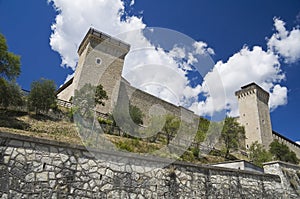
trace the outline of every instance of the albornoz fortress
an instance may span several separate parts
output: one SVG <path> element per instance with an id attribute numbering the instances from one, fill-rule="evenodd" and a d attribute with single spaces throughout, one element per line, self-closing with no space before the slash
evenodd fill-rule
<path id="1" fill-rule="evenodd" d="M 104 107 L 101 107 L 101 112 L 106 113 L 111 113 L 117 102 L 120 87 L 125 88 L 126 93 L 130 99 L 130 103 L 140 108 L 143 113 L 148 113 L 153 106 L 158 105 L 164 108 L 165 111 L 179 116 L 183 107 L 176 106 L 138 89 L 133 87 L 121 76 L 125 57 L 130 49 L 130 45 L 94 29 L 90 29 L 81 43 L 78 50 L 79 58 L 78 64 L 73 78 L 63 85 L 58 92 L 58 98 L 65 101 L 69 101 L 74 94 L 75 89 L 79 89 L 84 85 L 88 83 L 95 85 L 101 84 L 107 93 L 108 97 Z M 242 86 L 242 88 L 234 94 L 238 97 L 240 117 L 237 119 L 245 128 L 246 136 L 245 143 L 247 149 L 255 140 L 267 148 L 272 141 L 276 139 L 285 144 L 300 157 L 300 146 L 289 139 L 272 130 L 268 103 L 270 94 L 254 83 Z M 192 111 L 189 113 L 196 117 Z"/>
<path id="2" fill-rule="evenodd" d="M 0 198 L 64 198 L 69 199 L 108 198 L 131 199 L 166 198 L 170 199 L 197 198 L 213 199 L 214 198 L 248 199 L 258 198 L 277 199 L 300 198 L 300 166 L 277 161 L 265 163 L 263 169 L 245 161 L 226 162 L 214 165 L 196 165 L 178 161 L 170 162 L 163 158 L 112 151 L 95 149 L 87 150 L 84 146 L 8 133 L 0 132 Z M 88 82 L 94 85 L 102 84 L 108 96 L 105 106 L 100 108 L 103 113 L 111 113 L 120 96 L 125 94 L 132 104 L 140 108 L 144 113 L 148 113 L 158 107 L 168 113 L 180 116 L 183 109 L 187 115 L 183 116 L 199 117 L 192 112 L 171 104 L 133 87 L 121 76 L 125 56 L 130 51 L 130 45 L 93 29 L 89 29 L 78 50 L 79 60 L 74 77 L 60 88 L 58 92 L 58 98 L 68 102 L 74 94 L 75 89 L 79 89 Z M 253 82 L 235 93 L 239 102 L 240 116 L 239 121 L 246 129 L 246 148 L 256 141 L 267 147 L 275 138 L 284 143 L 300 157 L 300 149 L 297 144 L 272 130 L 268 105 L 269 94 Z"/>

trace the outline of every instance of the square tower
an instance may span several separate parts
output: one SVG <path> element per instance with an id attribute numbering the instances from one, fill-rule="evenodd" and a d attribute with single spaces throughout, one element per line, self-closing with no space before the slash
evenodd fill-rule
<path id="1" fill-rule="evenodd" d="M 241 90 L 235 92 L 236 97 L 237 96 L 239 104 L 239 111 L 240 115 L 239 120 L 240 124 L 245 127 L 246 141 L 245 139 L 246 148 L 249 148 L 251 144 L 257 141 L 264 146 L 264 148 L 268 149 L 270 144 L 273 140 L 272 134 L 272 130 L 270 116 L 268 103 L 269 99 L 269 93 L 264 90 L 255 83 L 251 83 L 242 87 L 241 86 Z"/>
<path id="2" fill-rule="evenodd" d="M 116 103 L 118 95 L 123 67 L 125 57 L 130 49 L 130 45 L 124 42 L 103 33 L 92 28 L 90 28 L 80 45 L 78 49 L 79 60 L 75 72 L 74 77 L 61 88 L 58 92 L 58 98 L 62 100 L 69 101 L 72 96 L 74 96 L 74 91 L 78 90 L 88 83 L 95 86 L 101 84 L 106 92 L 109 99 L 105 101 L 105 106 L 100 108 L 99 112 L 106 113 L 111 113 Z"/>

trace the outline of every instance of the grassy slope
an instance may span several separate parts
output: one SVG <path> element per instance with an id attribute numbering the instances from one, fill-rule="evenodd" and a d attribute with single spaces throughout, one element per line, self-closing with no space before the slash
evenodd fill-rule
<path id="1" fill-rule="evenodd" d="M 54 119 L 50 117 L 46 116 L 37 116 L 33 114 L 28 114 L 27 112 L 11 111 L 5 111 L 0 109 L 0 131 L 5 132 L 24 135 L 40 138 L 48 139 L 80 145 L 84 145 L 75 126 L 75 124 L 68 121 L 68 118 L 62 119 Z M 127 151 L 135 153 L 148 154 L 157 154 L 156 152 L 160 149 L 164 147 L 164 143 L 151 143 L 136 139 L 132 139 L 123 137 L 106 134 L 104 134 L 105 138 L 107 139 L 117 147 L 121 150 Z M 181 160 L 196 163 L 210 163 L 221 162 L 225 159 L 219 156 L 210 155 L 206 155 L 202 159 L 195 158 L 191 151 L 187 151 L 178 159 Z M 159 154 L 160 156 L 164 156 L 164 154 Z M 66 110 L 64 110 L 66 115 Z"/>

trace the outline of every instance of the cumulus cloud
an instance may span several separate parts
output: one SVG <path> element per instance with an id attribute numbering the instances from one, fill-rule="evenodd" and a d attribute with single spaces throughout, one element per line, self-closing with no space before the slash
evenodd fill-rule
<path id="1" fill-rule="evenodd" d="M 67 1 L 65 0 L 48 0 L 48 2 L 52 2 L 55 8 L 58 12 L 54 23 L 51 27 L 53 32 L 50 39 L 50 44 L 53 50 L 58 52 L 61 56 L 62 61 L 62 65 L 75 69 L 78 58 L 77 51 L 79 45 L 87 31 L 91 26 L 104 32 L 111 35 L 115 35 L 120 33 L 137 29 L 141 29 L 145 27 L 145 24 L 143 23 L 141 18 L 134 16 L 126 16 L 124 20 L 119 20 L 124 12 L 124 5 L 122 1 L 118 0 L 114 1 L 106 0 L 84 0 L 86 1 L 78 0 Z"/>
<path id="2" fill-rule="evenodd" d="M 130 5 L 131 6 L 133 6 L 135 4 L 135 0 L 131 0 Z"/>
<path id="3" fill-rule="evenodd" d="M 133 86 L 163 99 L 177 105 L 188 104 L 196 100 L 200 90 L 200 85 L 195 87 L 190 87 L 190 81 L 187 77 L 188 71 L 192 70 L 191 65 L 198 63 L 197 56 L 207 53 L 214 54 L 213 50 L 204 42 L 196 42 L 191 45 L 193 49 L 186 49 L 182 47 L 174 45 L 171 49 L 166 49 L 154 44 L 144 35 L 143 30 L 146 26 L 143 22 L 141 17 L 133 16 L 126 16 L 125 5 L 121 0 L 112 1 L 108 0 L 86 0 L 83 4 L 81 0 L 68 1 L 64 0 L 49 0 L 58 12 L 55 22 L 51 27 L 53 32 L 50 39 L 50 44 L 53 50 L 57 51 L 61 56 L 63 66 L 70 67 L 75 70 L 77 59 L 78 61 L 77 49 L 80 43 L 90 26 L 124 41 L 131 44 L 131 51 L 126 57 L 122 74 Z M 134 0 L 132 0 L 129 6 L 134 5 Z M 68 75 L 67 80 L 73 76 Z M 167 33 L 172 35 L 172 32 Z M 163 34 L 165 32 L 160 30 Z"/>
<path id="4" fill-rule="evenodd" d="M 169 51 L 159 47 L 152 46 L 145 48 L 141 42 L 142 46 L 135 46 L 126 57 L 124 66 L 123 75 L 131 84 L 133 86 L 174 104 L 176 105 L 189 106 L 193 102 L 198 100 L 198 96 L 202 87 L 199 85 L 192 87 L 189 79 L 187 75 L 189 71 L 195 70 L 190 63 L 194 62 L 198 62 L 197 55 L 195 52 L 196 48 L 188 49 L 175 45 Z"/>
<path id="5" fill-rule="evenodd" d="M 188 76 L 195 65 L 207 64 L 207 61 L 199 61 L 199 55 L 209 56 L 215 54 L 214 50 L 208 46 L 205 42 L 199 41 L 192 43 L 190 49 L 176 45 L 166 51 L 163 47 L 155 45 L 145 36 L 143 31 L 146 26 L 141 17 L 126 15 L 124 3 L 120 0 L 84 0 L 75 0 L 71 1 L 63 0 L 49 0 L 58 12 L 54 23 L 51 28 L 53 32 L 50 39 L 50 44 L 53 50 L 57 51 L 61 56 L 62 61 L 61 65 L 75 69 L 78 58 L 77 51 L 79 45 L 90 26 L 106 33 L 119 38 L 131 44 L 131 50 L 126 57 L 122 75 L 134 86 L 150 93 L 174 104 L 182 105 L 201 115 L 210 115 L 225 110 L 232 116 L 238 116 L 238 106 L 234 92 L 242 86 L 251 82 L 255 82 L 270 93 L 270 106 L 272 110 L 279 106 L 287 103 L 287 88 L 279 84 L 286 78 L 280 68 L 280 57 L 284 58 L 285 62 L 291 63 L 300 59 L 300 32 L 297 27 L 290 31 L 285 29 L 285 24 L 281 19 L 274 18 L 274 26 L 276 31 L 267 42 L 268 50 L 264 50 L 258 46 L 250 48 L 246 46 L 225 61 L 219 60 L 212 69 L 202 70 L 203 84 L 191 86 L 192 79 Z M 134 5 L 134 0 L 131 0 L 129 6 Z M 72 78 L 71 74 L 67 79 Z"/>
<path id="6" fill-rule="evenodd" d="M 201 92 L 206 98 L 204 101 L 196 101 L 189 107 L 193 110 L 197 112 L 201 115 L 211 115 L 216 112 L 224 110 L 227 110 L 229 115 L 234 116 L 238 116 L 238 105 L 234 92 L 240 89 L 240 87 L 249 83 L 254 82 L 256 83 L 270 93 L 269 108 L 270 106 L 271 111 L 276 109 L 279 106 L 287 104 L 287 94 L 288 88 L 279 84 L 286 78 L 280 67 L 280 60 L 283 59 L 285 63 L 293 63 L 299 61 L 300 57 L 300 30 L 297 26 L 290 31 L 286 29 L 284 21 L 277 18 L 274 18 L 275 33 L 269 38 L 267 43 L 268 49 L 264 50 L 259 46 L 255 46 L 250 50 L 246 45 L 237 53 L 230 57 L 227 62 L 219 61 L 215 65 L 214 69 L 205 76 Z M 223 90 L 225 91 L 226 98 L 218 94 Z M 220 78 L 220 80 L 217 84 L 216 78 Z M 199 42 L 200 51 L 202 46 Z"/>
<path id="7" fill-rule="evenodd" d="M 206 43 L 202 41 L 197 41 L 199 42 L 195 42 L 193 45 L 195 49 L 195 53 L 199 54 L 203 54 L 207 53 L 211 55 L 214 55 L 215 53 L 213 49 L 209 47 L 208 47 L 207 43 Z"/>
<path id="8" fill-rule="evenodd" d="M 294 28 L 290 31 L 286 30 L 285 23 L 282 19 L 274 18 L 274 25 L 276 32 L 271 37 L 268 41 L 268 47 L 276 53 L 277 53 L 283 57 L 286 63 L 292 63 L 298 61 L 300 58 L 300 29 L 298 28 Z"/>
<path id="9" fill-rule="evenodd" d="M 277 84 L 273 87 L 270 100 L 270 106 L 271 110 L 273 110 L 277 108 L 278 106 L 287 104 L 287 88 L 285 87 L 283 87 L 278 84 Z"/>
<path id="10" fill-rule="evenodd" d="M 264 51 L 260 46 L 254 46 L 251 50 L 245 45 L 240 51 L 229 58 L 227 62 L 219 61 L 216 64 L 213 70 L 206 75 L 203 82 L 202 91 L 207 97 L 205 101 L 197 102 L 194 103 L 191 108 L 195 110 L 199 110 L 201 114 L 210 115 L 217 111 L 227 110 L 231 116 L 238 116 L 238 106 L 236 98 L 234 94 L 242 86 L 252 82 L 255 82 L 266 90 L 271 93 L 270 100 L 270 107 L 275 108 L 280 105 L 286 104 L 287 93 L 287 89 L 277 84 L 282 81 L 285 77 L 280 68 L 280 64 L 277 56 L 270 51 Z M 226 96 L 225 100 L 219 93 L 223 91 Z M 218 77 L 222 81 L 216 81 Z"/>

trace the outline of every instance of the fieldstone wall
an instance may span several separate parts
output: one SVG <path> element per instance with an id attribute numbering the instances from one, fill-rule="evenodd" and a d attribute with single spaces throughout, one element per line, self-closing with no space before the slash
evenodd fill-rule
<path id="1" fill-rule="evenodd" d="M 281 178 L 282 187 L 284 188 L 284 197 L 287 198 L 300 198 L 300 166 L 292 164 L 279 161 L 275 161 L 273 162 L 269 162 L 264 164 L 264 171 L 267 173 L 271 173 L 277 175 Z"/>
<path id="2" fill-rule="evenodd" d="M 86 150 L 83 146 L 75 146 L 69 144 L 5 133 L 0 133 L 0 198 L 123 198 L 228 198 L 268 198 L 272 199 L 289 197 L 281 183 L 280 177 L 269 174 L 259 174 L 254 172 L 205 166 L 176 162 L 169 164 L 167 159 L 139 156 L 126 153 L 116 152 Z"/>

